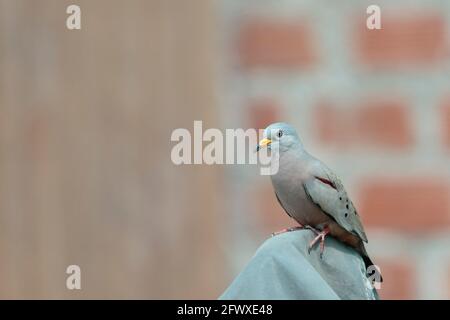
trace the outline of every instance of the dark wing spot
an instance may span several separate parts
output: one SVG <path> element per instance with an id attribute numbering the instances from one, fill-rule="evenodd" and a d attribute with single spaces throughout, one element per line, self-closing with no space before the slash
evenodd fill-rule
<path id="1" fill-rule="evenodd" d="M 348 217 L 348 213 L 345 213 L 345 217 Z"/>
<path id="2" fill-rule="evenodd" d="M 324 178 L 318 177 L 316 176 L 314 177 L 323 183 L 328 185 L 334 189 L 337 190 L 337 189 L 333 182 L 331 182 L 331 181 Z"/>
<path id="3" fill-rule="evenodd" d="M 339 197 L 339 200 L 342 200 L 342 197 Z"/>
<path id="4" fill-rule="evenodd" d="M 346 208 L 349 209 L 349 205 L 347 203 Z"/>

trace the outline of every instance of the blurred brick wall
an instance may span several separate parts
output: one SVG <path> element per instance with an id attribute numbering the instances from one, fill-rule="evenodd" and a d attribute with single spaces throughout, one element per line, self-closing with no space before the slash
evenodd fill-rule
<path id="1" fill-rule="evenodd" d="M 225 0 L 222 4 L 221 28 L 224 57 L 223 89 L 228 95 L 222 99 L 225 125 L 263 128 L 273 121 L 286 121 L 294 124 L 309 151 L 323 160 L 340 175 L 361 215 L 369 237 L 369 249 L 386 277 L 380 295 L 386 299 L 429 298 L 450 298 L 449 268 L 450 264 L 450 112 L 450 2 L 441 1 L 360 1 L 325 1 L 255 0 L 251 1 Z M 241 221 L 236 248 L 249 252 L 273 231 L 291 223 L 277 203 L 268 177 L 260 177 L 256 169 L 230 168 L 236 175 L 230 182 L 230 193 L 242 203 L 236 206 L 242 214 L 235 217 Z M 382 30 L 366 30 L 366 7 L 377 3 L 381 8 Z M 235 261 L 237 271 L 245 259 Z"/>

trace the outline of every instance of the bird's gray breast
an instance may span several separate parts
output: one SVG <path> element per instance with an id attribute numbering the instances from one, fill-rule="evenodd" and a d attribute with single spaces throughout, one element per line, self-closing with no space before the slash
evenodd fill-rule
<path id="1" fill-rule="evenodd" d="M 307 171 L 306 169 L 300 160 L 288 155 L 280 155 L 279 168 L 278 173 L 271 176 L 272 183 L 275 191 L 283 207 L 292 218 L 303 224 L 312 224 L 317 218 L 317 206 L 312 203 L 308 198 L 303 185 L 306 180 L 311 178 L 307 175 Z"/>

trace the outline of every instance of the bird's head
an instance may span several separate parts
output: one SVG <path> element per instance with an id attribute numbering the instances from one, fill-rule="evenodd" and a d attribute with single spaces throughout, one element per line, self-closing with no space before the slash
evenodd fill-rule
<path id="1" fill-rule="evenodd" d="M 273 149 L 278 148 L 278 150 L 282 152 L 287 150 L 293 147 L 302 147 L 300 140 L 296 131 L 292 126 L 286 123 L 278 122 L 270 125 L 264 130 L 264 134 L 263 138 L 259 143 L 257 150 L 258 151 L 262 148 L 267 147 Z"/>

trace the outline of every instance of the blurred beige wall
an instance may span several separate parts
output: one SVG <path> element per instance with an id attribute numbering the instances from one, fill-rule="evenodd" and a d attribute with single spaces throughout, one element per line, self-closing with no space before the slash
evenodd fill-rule
<path id="1" fill-rule="evenodd" d="M 213 83 L 214 19 L 211 1 L 135 0 L 56 1 L 0 0 L 0 298 L 215 298 L 224 288 L 222 252 L 219 244 L 220 204 L 220 167 L 174 166 L 170 160 L 170 134 L 175 127 L 191 128 L 194 119 L 205 120 L 210 127 L 217 125 Z M 82 29 L 77 31 L 66 30 L 66 6 L 74 3 L 80 5 L 82 12 Z M 82 291 L 66 290 L 66 267 L 71 264 L 80 265 L 82 273 Z"/>

